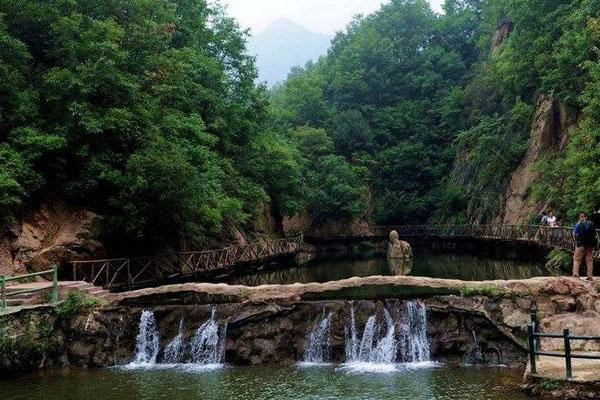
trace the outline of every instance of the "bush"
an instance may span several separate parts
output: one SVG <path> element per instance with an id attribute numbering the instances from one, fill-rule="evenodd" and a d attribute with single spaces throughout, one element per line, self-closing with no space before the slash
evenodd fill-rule
<path id="1" fill-rule="evenodd" d="M 551 379 L 542 379 L 539 384 L 540 388 L 546 390 L 551 391 L 560 389 L 562 387 L 562 383 L 560 381 Z"/>
<path id="2" fill-rule="evenodd" d="M 97 307 L 99 304 L 99 300 L 93 297 L 85 295 L 83 293 L 75 291 L 70 291 L 67 296 L 65 300 L 57 307 L 55 309 L 56 314 L 60 317 L 64 317 L 71 316 L 84 311 Z"/>
<path id="3" fill-rule="evenodd" d="M 545 266 L 550 273 L 554 275 L 560 275 L 561 271 L 568 271 L 572 264 L 572 255 L 568 252 L 564 250 L 560 249 L 554 249 L 546 256 L 547 262 Z"/>

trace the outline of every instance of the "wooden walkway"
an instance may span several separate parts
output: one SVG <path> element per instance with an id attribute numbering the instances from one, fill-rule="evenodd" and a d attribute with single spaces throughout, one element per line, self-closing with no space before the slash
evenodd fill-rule
<path id="1" fill-rule="evenodd" d="M 404 226 L 371 226 L 366 233 L 362 235 L 343 237 L 307 237 L 307 241 L 331 241 L 348 239 L 354 240 L 381 239 L 386 238 L 392 230 L 396 230 L 401 238 L 457 238 L 491 240 L 534 243 L 547 248 L 555 248 L 573 252 L 576 246 L 573 234 L 573 229 L 566 227 L 550 228 L 546 226 L 528 225 L 406 225 Z M 597 248 L 594 255 L 596 259 L 600 259 L 600 248 Z M 597 231 L 597 235 L 600 243 L 600 231 Z"/>
<path id="2" fill-rule="evenodd" d="M 109 290 L 125 291 L 143 287 L 154 286 L 186 278 L 200 278 L 211 273 L 223 272 L 237 264 L 263 262 L 279 256 L 297 253 L 305 237 L 301 235 L 297 237 L 227 247 L 222 249 L 196 252 L 186 252 L 145 257 L 125 258 L 71 262 L 73 280 L 82 280 Z M 383 239 L 387 237 L 392 230 L 396 230 L 401 238 L 421 237 L 432 238 L 476 239 L 534 243 L 547 248 L 555 248 L 572 252 L 576 249 L 572 229 L 566 227 L 554 228 L 532 225 L 408 225 L 404 226 L 371 226 L 366 233 L 358 236 L 316 237 L 306 238 L 316 244 L 329 241 Z M 594 252 L 595 259 L 600 259 L 600 248 Z M 600 232 L 596 233 L 600 239 Z"/>
<path id="3" fill-rule="evenodd" d="M 223 272 L 239 264 L 260 262 L 264 262 L 280 256 L 293 254 L 298 252 L 303 241 L 303 235 L 296 237 L 232 246 L 221 249 L 193 252 L 183 252 L 171 254 L 142 257 L 79 261 L 68 262 L 72 267 L 72 277 L 74 281 L 83 280 L 97 286 L 114 291 L 127 291 L 142 287 L 155 286 L 179 279 L 202 277 L 210 273 Z"/>

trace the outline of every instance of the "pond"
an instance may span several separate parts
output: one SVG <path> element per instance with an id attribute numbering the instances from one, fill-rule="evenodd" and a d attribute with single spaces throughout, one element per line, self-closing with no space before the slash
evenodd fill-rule
<path id="1" fill-rule="evenodd" d="M 397 260 L 388 261 L 385 257 L 359 258 L 349 258 L 321 260 L 317 260 L 305 266 L 292 266 L 275 270 L 265 270 L 250 274 L 227 279 L 227 283 L 254 286 L 266 284 L 281 284 L 323 282 L 334 281 L 354 277 L 406 275 L 472 281 L 507 279 L 525 279 L 537 276 L 547 276 L 549 273 L 541 263 L 508 259 L 500 259 L 471 255 L 448 253 L 438 253 L 418 252 L 411 261 Z"/>
<path id="2" fill-rule="evenodd" d="M 50 372 L 30 377 L 0 381 L 0 392 L 3 400 L 40 399 L 85 400 L 89 399 L 150 400 L 166 399 L 173 400 L 222 400 L 287 400 L 291 399 L 304 400 L 336 399 L 359 400 L 370 399 L 389 400 L 524 400 L 528 398 L 518 388 L 519 372 L 510 369 L 489 367 L 471 368 L 440 365 L 436 367 L 420 368 L 399 367 L 385 373 L 360 372 L 341 366 L 303 367 L 223 367 L 215 369 L 182 368 L 140 370 L 110 369 L 91 371 Z"/>

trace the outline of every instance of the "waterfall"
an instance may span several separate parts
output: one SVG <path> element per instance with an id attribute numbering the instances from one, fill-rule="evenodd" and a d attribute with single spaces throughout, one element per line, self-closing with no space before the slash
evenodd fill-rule
<path id="1" fill-rule="evenodd" d="M 216 306 L 212 310 L 211 318 L 200 326 L 192 339 L 191 348 L 192 362 L 195 364 L 201 364 L 205 365 L 212 364 L 218 364 L 222 362 L 224 355 L 224 348 L 227 325 L 225 324 L 220 330 L 216 317 Z"/>
<path id="2" fill-rule="evenodd" d="M 350 320 L 346 330 L 346 360 L 348 364 L 370 363 L 376 365 L 390 365 L 397 361 L 397 356 L 399 347 L 402 355 L 402 361 L 407 363 L 430 361 L 430 352 L 427 334 L 427 315 L 425 306 L 419 302 L 410 301 L 405 303 L 401 310 L 402 320 L 401 329 L 397 333 L 396 323 L 387 308 L 383 309 L 384 321 L 377 321 L 377 315 L 370 316 L 366 322 L 360 340 L 357 334 L 354 307 L 350 308 Z"/>
<path id="3" fill-rule="evenodd" d="M 427 336 L 427 313 L 426 308 L 423 303 L 412 301 L 404 303 L 403 312 L 405 321 L 400 332 L 402 356 L 404 362 L 424 362 L 430 360 L 430 348 Z"/>
<path id="4" fill-rule="evenodd" d="M 386 325 L 386 335 L 378 341 L 376 341 L 376 335 L 379 329 L 375 315 L 369 317 L 364 328 L 361 341 L 359 341 L 357 335 L 353 307 L 350 314 L 352 318 L 347 329 L 346 342 L 346 362 L 351 363 L 376 363 L 381 364 L 394 362 L 396 357 L 397 345 L 395 335 L 395 324 L 388 310 L 384 308 L 384 314 Z"/>
<path id="5" fill-rule="evenodd" d="M 167 345 L 164 351 L 164 358 L 163 362 L 166 364 L 176 364 L 181 362 L 183 350 L 184 343 L 183 338 L 183 319 L 181 319 L 179 324 L 179 328 L 177 336 Z"/>
<path id="6" fill-rule="evenodd" d="M 346 347 L 345 345 L 346 361 L 351 362 L 358 360 L 358 353 L 359 343 L 357 337 L 355 317 L 354 307 L 355 306 L 351 305 L 350 310 L 350 322 L 346 328 Z"/>
<path id="7" fill-rule="evenodd" d="M 138 334 L 136 340 L 136 345 L 134 358 L 132 364 L 137 365 L 154 365 L 159 351 L 159 334 L 156 325 L 154 314 L 152 311 L 143 311 L 141 315 L 138 330 Z"/>
<path id="8" fill-rule="evenodd" d="M 332 315 L 331 311 L 319 321 L 316 322 L 314 327 L 309 331 L 306 338 L 307 342 L 307 346 L 305 350 L 303 359 L 305 363 L 314 364 L 321 364 L 329 361 L 329 348 L 330 346 L 329 337 Z"/>
<path id="9" fill-rule="evenodd" d="M 220 327 L 216 318 L 216 307 L 213 307 L 210 318 L 199 327 L 188 346 L 184 337 L 184 320 L 180 319 L 178 333 L 164 349 L 164 355 L 162 363 L 158 364 L 156 362 L 159 351 L 159 335 L 153 311 L 143 311 L 140 319 L 133 361 L 125 367 L 131 369 L 152 367 L 161 368 L 175 366 L 189 368 L 199 367 L 203 369 L 217 366 L 223 362 L 225 354 L 225 345 L 227 330 L 227 322 Z M 188 349 L 191 354 L 191 361 L 183 365 L 184 360 L 189 360 L 190 356 L 186 353 Z"/>
<path id="10" fill-rule="evenodd" d="M 372 351 L 370 355 L 370 361 L 377 363 L 391 363 L 395 361 L 397 349 L 397 344 L 395 336 L 395 325 L 393 320 L 387 309 L 384 309 L 384 315 L 387 327 L 386 335 L 379 341 L 377 345 Z"/>
<path id="11" fill-rule="evenodd" d="M 472 333 L 473 343 L 465 359 L 465 365 L 476 365 L 485 363 L 485 358 L 481 350 L 478 337 L 475 331 L 473 329 Z M 501 364 L 500 360 L 498 360 L 498 364 Z"/>

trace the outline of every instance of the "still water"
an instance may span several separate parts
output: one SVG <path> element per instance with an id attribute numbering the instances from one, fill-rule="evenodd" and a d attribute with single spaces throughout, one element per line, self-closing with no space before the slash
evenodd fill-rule
<path id="1" fill-rule="evenodd" d="M 267 284 L 280 284 L 322 282 L 334 281 L 354 277 L 405 275 L 473 281 L 505 279 L 525 279 L 537 276 L 547 276 L 548 272 L 541 263 L 504 259 L 489 258 L 478 256 L 451 254 L 420 253 L 416 255 L 412 261 L 398 260 L 388 261 L 385 257 L 332 259 L 317 261 L 305 266 L 277 270 L 263 271 L 243 276 L 235 277 L 227 280 L 228 283 L 252 286 Z"/>
<path id="2" fill-rule="evenodd" d="M 270 367 L 224 367 L 216 369 L 168 369 L 136 370 L 114 369 L 91 371 L 74 371 L 62 373 L 47 373 L 39 376 L 0 381 L 0 391 L 2 400 L 40 399 L 83 400 L 93 399 L 146 400 L 168 399 L 173 400 L 319 400 L 323 399 L 358 400 L 375 399 L 384 400 L 524 400 L 528 398 L 518 389 L 519 371 L 499 368 L 462 368 L 443 366 L 417 369 L 398 367 L 395 371 L 386 373 L 374 373 L 356 372 L 343 366 L 274 368 Z"/>

